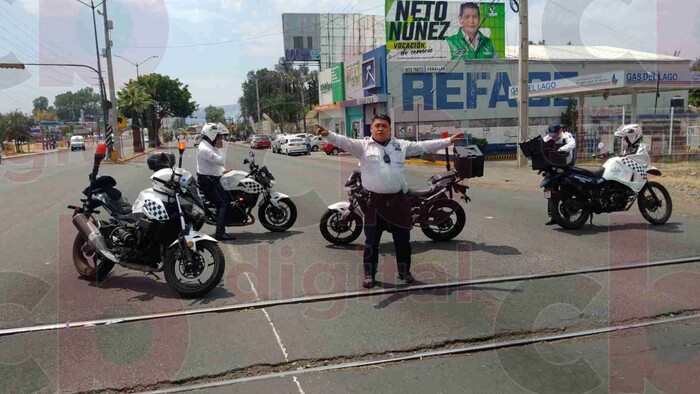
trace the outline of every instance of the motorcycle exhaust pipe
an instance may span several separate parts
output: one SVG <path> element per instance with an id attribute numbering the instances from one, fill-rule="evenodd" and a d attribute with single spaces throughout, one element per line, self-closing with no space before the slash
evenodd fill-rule
<path id="1" fill-rule="evenodd" d="M 73 217 L 72 222 L 82 236 L 88 241 L 89 251 L 98 253 L 101 256 L 115 263 L 119 263 L 118 259 L 108 250 L 105 240 L 99 230 L 92 221 L 88 220 L 87 215 L 79 214 Z"/>

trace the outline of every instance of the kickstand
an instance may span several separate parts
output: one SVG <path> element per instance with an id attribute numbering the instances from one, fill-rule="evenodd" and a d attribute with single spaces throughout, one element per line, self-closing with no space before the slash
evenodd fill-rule
<path id="1" fill-rule="evenodd" d="M 160 280 L 160 278 L 156 273 L 152 272 L 148 272 L 147 271 L 146 276 L 153 276 L 156 280 Z"/>
<path id="2" fill-rule="evenodd" d="M 590 225 L 593 225 L 593 216 L 591 213 L 590 218 Z"/>

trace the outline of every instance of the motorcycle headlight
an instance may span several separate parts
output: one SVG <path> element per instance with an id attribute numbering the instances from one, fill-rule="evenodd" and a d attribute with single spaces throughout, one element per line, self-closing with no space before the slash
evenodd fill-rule
<path id="1" fill-rule="evenodd" d="M 192 212 L 192 216 L 198 219 L 202 219 L 206 217 L 206 216 L 205 212 L 198 206 L 199 205 L 193 204 L 191 214 Z"/>

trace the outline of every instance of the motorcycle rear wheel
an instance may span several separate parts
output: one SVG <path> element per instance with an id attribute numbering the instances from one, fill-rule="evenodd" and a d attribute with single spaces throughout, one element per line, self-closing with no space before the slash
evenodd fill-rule
<path id="1" fill-rule="evenodd" d="M 184 254 L 179 244 L 174 246 L 168 250 L 165 260 L 164 267 L 164 273 L 166 281 L 175 291 L 181 298 L 198 298 L 204 296 L 216 287 L 220 282 L 225 270 L 225 259 L 222 251 L 217 243 L 209 241 L 201 241 L 196 244 L 196 250 L 192 250 L 194 261 L 194 267 L 188 267 Z M 205 272 L 209 272 L 209 277 L 203 283 L 200 278 Z M 209 261 L 203 256 L 205 252 L 211 256 Z M 189 282 L 183 284 L 183 279 Z"/>
<path id="2" fill-rule="evenodd" d="M 590 209 L 585 207 L 575 207 L 576 199 L 571 194 L 556 194 L 552 196 L 553 204 L 556 208 L 551 214 L 552 219 L 561 227 L 568 230 L 573 230 L 580 229 L 587 221 L 591 214 Z"/>
<path id="3" fill-rule="evenodd" d="M 670 195 L 666 188 L 662 185 L 656 182 L 648 182 L 646 187 L 640 191 L 637 202 L 641 214 L 648 222 L 654 225 L 658 225 L 665 224 L 671 217 L 673 205 Z M 650 192 L 650 189 L 656 189 L 661 195 L 660 204 L 658 204 Z M 665 208 L 663 215 L 657 215 L 660 208 Z M 658 193 L 653 193 L 658 197 L 659 197 Z"/>
<path id="4" fill-rule="evenodd" d="M 93 280 L 98 282 L 106 278 L 115 265 L 115 263 L 99 256 L 96 252 L 88 253 L 84 252 L 84 247 L 87 246 L 87 241 L 83 235 L 78 233 L 74 241 L 72 249 L 72 257 L 74 265 L 80 276 L 86 279 Z"/>
<path id="5" fill-rule="evenodd" d="M 438 200 L 428 209 L 431 216 L 440 211 L 445 214 L 449 214 L 438 223 L 432 226 L 421 226 L 422 232 L 429 238 L 433 240 L 442 242 L 451 240 L 461 233 L 466 223 L 466 214 L 462 206 L 452 200 Z"/>
<path id="6" fill-rule="evenodd" d="M 329 242 L 336 245 L 346 245 L 351 243 L 359 237 L 363 229 L 363 221 L 361 217 L 354 213 L 349 214 L 346 223 L 341 223 L 341 214 L 340 212 L 328 209 L 321 218 L 319 225 L 319 229 L 323 237 Z M 342 234 L 347 234 L 347 236 L 341 237 Z"/>

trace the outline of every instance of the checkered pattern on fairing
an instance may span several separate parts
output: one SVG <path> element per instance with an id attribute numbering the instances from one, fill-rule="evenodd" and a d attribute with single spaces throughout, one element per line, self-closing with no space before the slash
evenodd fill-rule
<path id="1" fill-rule="evenodd" d="M 161 203 L 149 199 L 145 201 L 144 207 L 144 211 L 148 214 L 148 216 L 156 220 L 161 221 L 165 221 L 169 219 L 169 215 Z"/>
<path id="2" fill-rule="evenodd" d="M 642 175 L 642 178 L 646 180 L 647 179 L 646 166 L 644 166 L 635 161 L 628 158 L 622 158 L 621 162 L 625 165 L 631 168 L 636 172 Z"/>
<path id="3" fill-rule="evenodd" d="M 254 193 L 258 194 L 263 192 L 264 190 L 265 189 L 261 185 L 256 182 L 252 180 L 243 180 L 241 182 L 246 189 L 251 192 Z"/>

